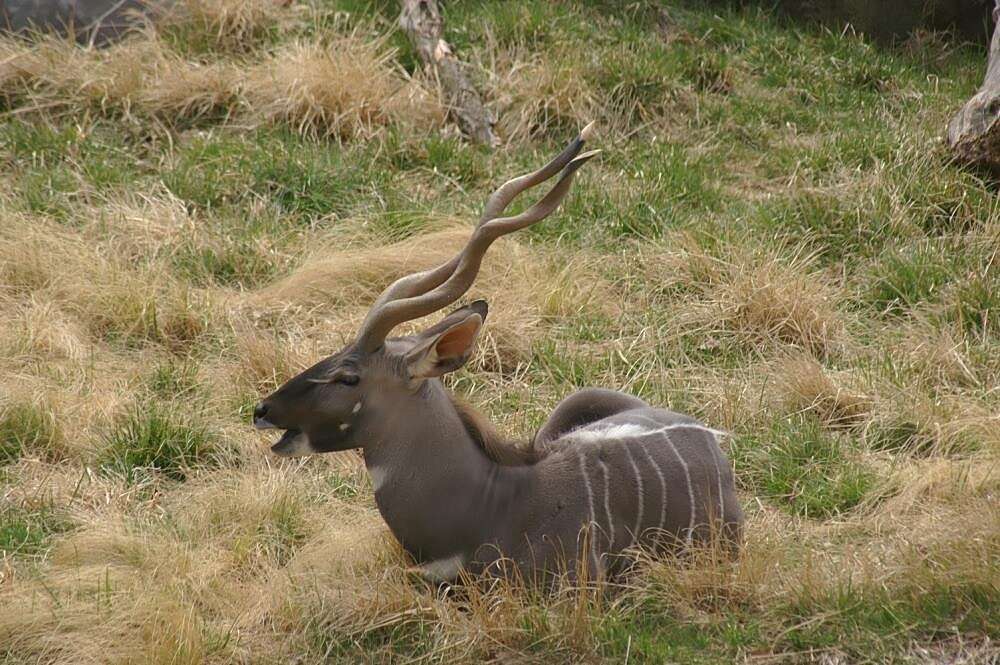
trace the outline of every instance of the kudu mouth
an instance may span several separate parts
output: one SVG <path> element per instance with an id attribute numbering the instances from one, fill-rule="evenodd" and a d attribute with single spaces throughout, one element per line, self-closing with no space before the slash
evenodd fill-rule
<path id="1" fill-rule="evenodd" d="M 254 416 L 253 425 L 256 430 L 269 430 L 276 429 L 285 431 L 278 441 L 271 446 L 271 450 L 275 455 L 283 457 L 292 457 L 309 454 L 313 452 L 307 435 L 300 429 L 293 427 L 279 427 L 260 414 L 262 409 L 259 405 Z"/>
<path id="2" fill-rule="evenodd" d="M 295 457 L 310 454 L 313 452 L 310 445 L 308 435 L 301 430 L 294 428 L 286 430 L 278 441 L 271 446 L 271 452 L 280 457 Z"/>
<path id="3" fill-rule="evenodd" d="M 255 418 L 253 424 L 254 429 L 260 430 L 281 429 L 266 419 L 264 418 Z"/>

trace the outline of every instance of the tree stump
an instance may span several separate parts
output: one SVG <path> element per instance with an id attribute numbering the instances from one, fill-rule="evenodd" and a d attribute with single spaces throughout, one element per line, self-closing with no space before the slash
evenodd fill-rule
<path id="1" fill-rule="evenodd" d="M 947 139 L 952 150 L 959 159 L 966 162 L 986 166 L 994 170 L 1000 170 L 1000 21 L 1000 0 L 992 13 L 995 24 L 989 51 L 987 70 L 983 84 L 978 91 L 951 120 L 948 126 Z"/>
<path id="2" fill-rule="evenodd" d="M 444 25 L 436 0 L 403 0 L 399 24 L 410 40 L 422 62 L 435 73 L 446 96 L 450 113 L 463 133 L 474 141 L 491 147 L 497 145 L 498 140 L 493 131 L 493 120 L 466 74 L 465 69 L 443 37 Z"/>

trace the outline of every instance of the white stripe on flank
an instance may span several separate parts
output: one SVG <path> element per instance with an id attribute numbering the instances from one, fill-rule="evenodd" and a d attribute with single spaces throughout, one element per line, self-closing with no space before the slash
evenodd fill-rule
<path id="1" fill-rule="evenodd" d="M 595 566 L 596 567 L 599 561 L 596 553 L 595 534 L 593 529 L 595 522 L 595 513 L 593 492 L 589 477 L 586 469 L 584 456 L 582 450 L 577 449 L 578 460 L 585 487 L 587 493 L 589 508 L 588 537 L 590 541 L 591 556 L 593 557 Z M 596 574 L 596 568 L 594 572 Z"/>
<path id="2" fill-rule="evenodd" d="M 662 531 L 664 527 L 665 521 L 667 502 L 667 491 L 665 479 L 661 469 L 649 453 L 645 446 L 645 442 L 640 442 L 640 447 L 648 461 L 655 471 L 660 483 L 661 489 L 661 509 L 660 520 L 658 526 L 658 531 Z"/>
<path id="3" fill-rule="evenodd" d="M 644 507 L 644 489 L 641 475 L 627 444 L 623 444 L 623 449 L 636 477 L 638 507 L 636 520 L 631 541 L 628 547 L 632 547 L 636 543 L 640 536 L 643 519 Z"/>
<path id="4" fill-rule="evenodd" d="M 695 506 L 693 488 L 689 468 L 686 462 L 680 454 L 679 451 L 668 435 L 667 431 L 684 427 L 701 429 L 714 433 L 718 431 L 698 425 L 686 424 L 675 424 L 651 431 L 650 434 L 658 433 L 662 433 L 664 439 L 667 443 L 681 465 L 686 480 L 689 498 L 689 514 L 690 512 L 688 532 L 685 541 L 687 546 L 690 547 L 693 539 L 693 529 L 695 521 Z M 638 415 L 636 416 L 647 420 L 653 420 L 644 416 Z"/>
<path id="5" fill-rule="evenodd" d="M 688 466 L 686 462 L 680 454 L 679 451 L 671 440 L 668 434 L 664 431 L 663 435 L 664 439 L 668 444 L 680 463 L 684 472 L 688 489 L 690 513 L 688 531 L 686 539 L 686 545 L 690 548 L 693 538 L 693 529 L 695 521 L 695 506 L 693 488 Z"/>
<path id="6" fill-rule="evenodd" d="M 710 450 L 716 470 L 719 507 L 720 513 L 720 518 L 721 522 L 725 523 L 725 505 L 722 490 L 722 481 L 721 468 L 718 456 L 716 453 L 715 448 L 710 447 Z M 716 437 L 716 442 L 718 446 L 718 437 Z"/>
<path id="7" fill-rule="evenodd" d="M 609 476 L 607 466 L 603 460 L 598 459 L 598 464 L 602 472 L 604 483 L 604 506 L 606 515 L 608 522 L 609 551 L 614 551 L 615 536 L 615 532 L 609 500 L 610 489 L 609 482 Z"/>
<path id="8" fill-rule="evenodd" d="M 659 428 L 648 430 L 641 435 L 644 436 L 657 433 L 662 433 L 679 429 L 698 429 L 710 433 L 715 437 L 726 436 L 727 432 L 708 427 L 697 423 L 676 423 L 660 427 Z M 637 414 L 632 417 L 638 417 L 658 424 L 656 420 Z"/>

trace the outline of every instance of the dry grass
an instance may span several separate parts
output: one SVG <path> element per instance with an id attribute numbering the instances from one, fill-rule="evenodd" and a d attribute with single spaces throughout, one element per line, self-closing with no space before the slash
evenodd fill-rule
<path id="1" fill-rule="evenodd" d="M 694 332 L 716 342 L 722 337 L 730 337 L 747 348 L 796 348 L 820 358 L 842 351 L 846 340 L 846 316 L 840 307 L 845 295 L 822 271 L 814 269 L 808 256 L 767 253 L 749 254 L 741 248 L 732 248 L 727 256 L 715 256 L 696 246 L 688 236 L 680 235 L 668 238 L 665 247 L 653 247 L 650 253 L 641 252 L 639 260 L 642 279 L 668 296 L 676 311 L 677 326 L 681 332 Z M 679 305 L 674 291 L 679 288 L 685 291 Z"/>
<path id="2" fill-rule="evenodd" d="M 157 20 L 159 30 L 175 29 L 188 32 L 187 39 L 194 42 L 200 37 L 207 39 L 214 47 L 231 50 L 247 50 L 270 31 L 285 27 L 290 19 L 287 0 L 182 0 L 171 7 L 166 15 Z"/>
<path id="3" fill-rule="evenodd" d="M 36 45 L 4 38 L 2 44 L 4 69 L 0 76 L 3 95 L 14 98 L 27 97 L 30 101 L 21 112 L 89 109 L 112 113 L 127 113 L 133 101 L 144 89 L 146 69 L 150 69 L 158 54 L 157 44 L 137 38 L 103 51 L 78 47 L 74 43 L 55 37 L 45 37 Z"/>
<path id="4" fill-rule="evenodd" d="M 735 262 L 721 284 L 713 300 L 722 321 L 736 333 L 750 336 L 756 342 L 771 340 L 793 345 L 821 356 L 834 352 L 843 340 L 844 318 L 838 309 L 839 292 L 820 273 L 810 270 L 808 260 L 796 259 L 788 263 L 776 257 L 764 257 Z"/>
<path id="5" fill-rule="evenodd" d="M 384 37 L 375 37 L 357 30 L 320 41 L 301 41 L 288 44 L 275 53 L 251 59 L 227 57 L 205 63 L 172 52 L 160 36 L 149 30 L 105 49 L 86 48 L 49 36 L 34 44 L 0 38 L 0 97 L 22 102 L 18 113 L 75 113 L 82 110 L 114 116 L 146 114 L 172 124 L 197 120 L 209 116 L 241 116 L 248 123 L 288 124 L 300 132 L 346 139 L 370 138 L 385 126 L 442 126 L 446 114 L 436 92 L 401 74 Z M 225 1 L 217 4 L 237 11 L 243 4 Z"/>
<path id="6" fill-rule="evenodd" d="M 246 102 L 254 118 L 266 123 L 288 123 L 302 132 L 337 136 L 343 139 L 371 137 L 374 132 L 394 121 L 436 121 L 440 122 L 441 112 L 415 102 L 408 88 L 411 84 L 399 76 L 392 63 L 393 53 L 382 41 L 369 41 L 355 34 L 326 44 L 292 44 L 249 72 L 245 86 Z M 430 102 L 430 98 L 424 97 L 415 101 Z"/>
<path id="7" fill-rule="evenodd" d="M 810 357 L 793 357 L 782 363 L 775 371 L 778 384 L 778 393 L 785 408 L 792 412 L 811 412 L 829 427 L 850 427 L 858 424 L 864 420 L 871 410 L 871 399 L 851 386 L 849 380 L 838 381 L 827 373 L 821 365 Z"/>
<path id="8" fill-rule="evenodd" d="M 188 62 L 168 56 L 157 61 L 152 75 L 154 82 L 143 90 L 138 98 L 139 106 L 150 113 L 174 123 L 182 119 L 193 119 L 215 114 L 227 114 L 235 105 L 241 93 L 239 85 L 242 75 L 241 69 L 237 66 L 226 62 L 205 64 Z"/>
<path id="9" fill-rule="evenodd" d="M 508 141 L 519 142 L 535 137 L 559 134 L 584 125 L 598 115 L 599 104 L 598 97 L 587 80 L 582 76 L 578 64 L 584 53 L 564 54 L 554 62 L 548 57 L 528 55 L 526 47 L 504 53 L 493 65 L 497 80 L 493 82 L 495 98 L 500 109 L 498 129 Z"/>

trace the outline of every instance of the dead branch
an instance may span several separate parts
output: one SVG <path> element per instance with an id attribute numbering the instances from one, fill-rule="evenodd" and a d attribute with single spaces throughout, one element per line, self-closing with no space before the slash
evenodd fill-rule
<path id="1" fill-rule="evenodd" d="M 493 131 L 494 121 L 466 74 L 464 65 L 455 55 L 443 37 L 444 25 L 436 0 L 402 0 L 402 10 L 399 20 L 400 27 L 407 35 L 425 66 L 434 71 L 446 95 L 450 113 L 463 133 L 474 141 L 491 147 L 497 145 L 498 140 Z"/>

